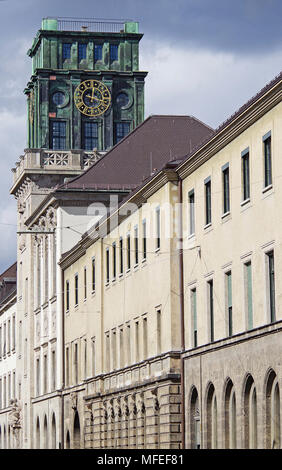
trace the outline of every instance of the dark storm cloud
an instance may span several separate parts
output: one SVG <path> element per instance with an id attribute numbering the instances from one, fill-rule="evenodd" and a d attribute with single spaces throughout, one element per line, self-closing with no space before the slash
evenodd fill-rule
<path id="1" fill-rule="evenodd" d="M 258 53 L 267 49 L 281 47 L 282 39 L 282 30 L 281 26 L 282 6 L 282 0 L 218 0 L 104 0 L 100 2 L 91 0 L 51 0 L 47 2 L 43 0 L 8 0 L 1 5 L 1 15 L 4 20 L 5 16 L 8 21 L 3 21 L 2 34 L 13 35 L 17 27 L 17 34 L 29 35 L 35 34 L 43 16 L 65 16 L 103 18 L 130 18 L 139 20 L 141 29 L 148 37 L 173 42 L 180 42 L 195 47 L 234 52 L 247 53 Z"/>

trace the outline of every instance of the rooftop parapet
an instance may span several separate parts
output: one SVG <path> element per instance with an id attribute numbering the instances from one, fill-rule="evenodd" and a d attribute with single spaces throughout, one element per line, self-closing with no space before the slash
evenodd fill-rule
<path id="1" fill-rule="evenodd" d="M 102 19 L 80 18 L 62 18 L 64 17 L 52 18 L 49 17 L 42 20 L 42 30 L 53 31 L 69 31 L 76 32 L 80 31 L 85 32 L 124 33 L 139 33 L 139 23 L 131 20 L 112 20 Z"/>

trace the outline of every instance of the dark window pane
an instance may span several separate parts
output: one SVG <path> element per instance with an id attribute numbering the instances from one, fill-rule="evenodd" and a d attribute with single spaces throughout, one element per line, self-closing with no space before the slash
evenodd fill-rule
<path id="1" fill-rule="evenodd" d="M 63 43 L 63 51 L 62 49 L 63 60 L 70 59 L 71 57 L 71 43 Z"/>
<path id="2" fill-rule="evenodd" d="M 94 148 L 98 148 L 98 123 L 96 122 L 85 122 L 84 125 L 84 149 L 87 150 L 91 150 L 91 152 Z"/>
<path id="3" fill-rule="evenodd" d="M 62 105 L 63 104 L 65 100 L 65 96 L 63 92 L 55 92 L 53 95 L 53 101 L 58 107 L 58 105 Z"/>
<path id="4" fill-rule="evenodd" d="M 52 149 L 61 150 L 65 150 L 66 146 L 66 123 L 63 121 L 52 121 L 51 127 L 52 133 Z"/>
<path id="5" fill-rule="evenodd" d="M 94 59 L 95 61 L 100 60 L 102 60 L 102 45 L 98 44 L 95 44 L 94 47 Z"/>
<path id="6" fill-rule="evenodd" d="M 264 142 L 264 153 L 265 173 L 265 187 L 270 186 L 268 185 L 272 184 L 272 177 L 271 158 L 271 136 L 269 136 Z"/>
<path id="7" fill-rule="evenodd" d="M 223 207 L 224 205 L 223 209 L 224 213 L 228 212 L 230 210 L 230 206 L 229 187 L 229 168 L 226 168 L 223 172 L 223 189 L 224 193 L 223 196 L 223 203 L 224 201 Z"/>
<path id="8" fill-rule="evenodd" d="M 115 124 L 115 143 L 117 143 L 127 135 L 130 131 L 130 123 L 126 122 L 120 122 Z"/>
<path id="9" fill-rule="evenodd" d="M 110 45 L 110 58 L 111 62 L 113 61 L 117 61 L 118 59 L 118 45 Z"/>
<path id="10" fill-rule="evenodd" d="M 250 184 L 249 165 L 249 152 L 242 157 L 243 173 L 243 200 L 249 199 L 250 197 Z"/>
<path id="11" fill-rule="evenodd" d="M 211 183 L 209 180 L 205 185 L 206 206 L 206 225 L 210 223 L 211 223 Z"/>
<path id="12" fill-rule="evenodd" d="M 82 60 L 87 58 L 86 57 L 87 44 L 79 44 L 78 47 L 78 58 L 80 62 Z"/>

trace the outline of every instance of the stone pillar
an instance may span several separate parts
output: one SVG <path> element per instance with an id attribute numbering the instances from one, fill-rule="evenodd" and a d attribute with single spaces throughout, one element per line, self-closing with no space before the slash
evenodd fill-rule
<path id="1" fill-rule="evenodd" d="M 107 402 L 105 401 L 103 401 L 102 417 L 101 434 L 101 448 L 107 448 L 107 425 L 108 419 Z"/>
<path id="2" fill-rule="evenodd" d="M 129 444 L 129 414 L 128 401 L 128 397 L 124 396 L 122 400 L 122 412 L 121 433 L 121 447 L 124 448 L 128 448 Z"/>
<path id="3" fill-rule="evenodd" d="M 144 449 L 146 445 L 145 437 L 146 429 L 146 417 L 145 413 L 146 413 L 144 401 L 144 394 L 142 391 L 141 393 L 137 395 L 136 402 L 137 415 L 136 416 L 136 438 L 137 448 L 140 449 Z"/>
<path id="4" fill-rule="evenodd" d="M 92 435 L 93 448 L 98 448 L 99 450 L 102 446 L 102 441 L 103 421 L 103 417 L 104 419 L 103 412 L 103 404 L 100 399 L 92 403 L 93 422 L 94 426 L 93 427 L 93 437 Z"/>
<path id="5" fill-rule="evenodd" d="M 137 422 L 137 418 L 136 399 L 136 395 L 134 392 L 129 398 L 129 448 L 136 448 L 137 446 L 137 428 L 136 430 Z"/>
<path id="6" fill-rule="evenodd" d="M 121 448 L 121 415 L 122 417 L 121 408 L 121 400 L 119 396 L 115 401 L 115 432 L 114 436 L 115 442 L 115 448 Z"/>
<path id="7" fill-rule="evenodd" d="M 159 421 L 159 447 L 163 449 L 181 449 L 181 404 L 180 385 L 176 384 L 167 384 L 159 388 L 158 392 L 160 412 Z"/>
<path id="8" fill-rule="evenodd" d="M 94 417 L 92 409 L 92 403 L 88 403 L 85 405 L 84 414 L 84 447 L 87 449 L 93 448 L 94 425 Z"/>
<path id="9" fill-rule="evenodd" d="M 155 388 L 145 393 L 147 396 L 147 401 L 148 405 L 146 407 L 146 448 L 151 449 L 159 449 L 159 441 L 160 425 L 159 421 L 160 417 L 160 407 L 158 397 L 158 390 L 159 389 Z"/>

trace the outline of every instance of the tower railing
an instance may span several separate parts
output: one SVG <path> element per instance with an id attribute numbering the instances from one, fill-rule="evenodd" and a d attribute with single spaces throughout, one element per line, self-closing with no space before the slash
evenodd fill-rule
<path id="1" fill-rule="evenodd" d="M 58 30 L 63 31 L 73 31 L 106 32 L 123 32 L 125 29 L 125 21 L 121 20 L 120 21 L 112 20 L 101 19 L 73 18 L 57 18 Z"/>

